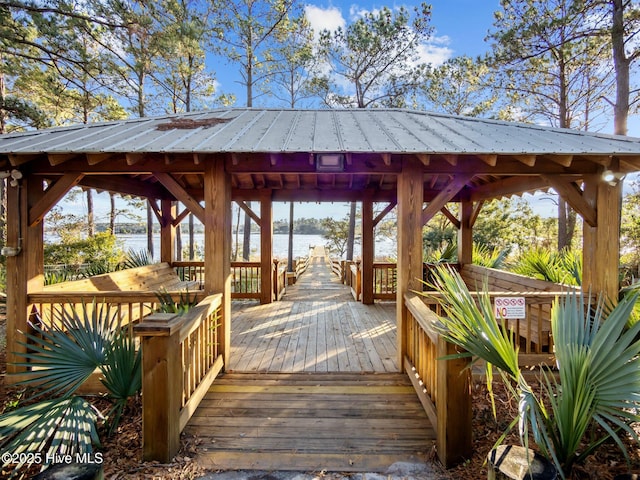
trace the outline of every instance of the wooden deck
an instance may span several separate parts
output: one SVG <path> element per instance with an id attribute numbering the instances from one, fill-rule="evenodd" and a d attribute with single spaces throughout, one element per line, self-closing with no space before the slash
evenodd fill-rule
<path id="1" fill-rule="evenodd" d="M 294 374 L 225 374 L 216 381 L 183 432 L 199 439 L 197 462 L 208 469 L 236 469 L 334 471 L 383 471 L 397 461 L 425 461 L 434 449 L 435 434 L 406 374 L 337 374 Z"/>
<path id="2" fill-rule="evenodd" d="M 254 302 L 232 302 L 231 359 L 227 371 L 238 372 L 397 372 L 395 302 L 390 302 L 367 305 L 353 301 L 347 286 L 342 285 L 330 271 L 325 257 L 313 257 L 307 271 L 294 286 L 289 286 L 283 300 L 262 306 Z"/>
<path id="3" fill-rule="evenodd" d="M 383 471 L 397 461 L 425 461 L 434 452 L 435 432 L 407 376 L 399 372 L 396 362 L 395 303 L 382 303 L 369 306 L 353 301 L 348 288 L 340 284 L 331 274 L 325 257 L 314 257 L 307 271 L 293 288 L 289 287 L 282 301 L 263 306 L 248 302 L 234 302 L 232 312 L 231 362 L 225 374 L 216 380 L 186 427 L 184 434 L 197 437 L 199 446 L 196 461 L 208 469 L 237 469 L 335 471 Z"/>

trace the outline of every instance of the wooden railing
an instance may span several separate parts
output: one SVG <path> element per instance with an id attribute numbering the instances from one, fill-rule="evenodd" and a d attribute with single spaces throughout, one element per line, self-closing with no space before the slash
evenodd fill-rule
<path id="1" fill-rule="evenodd" d="M 145 317 L 157 311 L 160 305 L 160 300 L 155 292 L 123 291 L 82 292 L 64 291 L 52 291 L 28 294 L 28 302 L 31 322 L 39 322 L 49 327 L 60 318 L 62 312 L 78 312 L 83 310 L 90 312 L 93 302 L 96 301 L 96 308 L 109 308 L 109 315 L 116 315 L 120 326 L 128 325 L 131 330 L 133 325 Z M 185 292 L 171 292 L 170 294 L 174 301 L 179 301 L 181 296 L 185 296 Z M 189 292 L 189 298 L 192 300 L 204 297 L 202 292 Z"/>
<path id="2" fill-rule="evenodd" d="M 275 300 L 280 300 L 285 293 L 287 281 L 286 277 L 287 267 L 286 262 L 281 262 L 274 258 L 273 263 L 272 271 L 273 279 L 272 286 L 273 284 L 273 292 Z"/>
<path id="3" fill-rule="evenodd" d="M 404 368 L 411 380 L 429 419 L 436 428 L 437 453 L 441 462 L 448 467 L 470 458 L 472 453 L 472 411 L 471 378 L 468 358 L 443 359 L 445 356 L 457 353 L 456 347 L 445 340 L 433 326 L 438 319 L 417 294 L 405 294 L 403 307 L 404 325 L 403 340 L 406 346 L 406 355 L 404 361 Z"/>
<path id="4" fill-rule="evenodd" d="M 354 299 L 357 301 L 361 300 L 362 292 L 362 273 L 360 267 L 360 262 L 355 262 L 350 265 L 348 273 L 349 279 L 348 285 L 350 286 L 351 293 Z"/>
<path id="5" fill-rule="evenodd" d="M 536 366 L 542 364 L 551 365 L 555 362 L 553 352 L 553 337 L 551 333 L 551 323 L 550 319 L 552 302 L 560 296 L 568 295 L 566 291 L 546 292 L 518 292 L 504 291 L 500 292 L 488 291 L 493 305 L 496 297 L 515 299 L 519 298 L 524 300 L 524 317 L 505 320 L 507 327 L 514 332 L 519 350 L 519 362 L 521 366 Z M 435 292 L 425 292 L 421 298 L 427 307 L 438 315 L 442 315 L 441 307 L 438 300 L 442 295 Z M 473 297 L 479 296 L 479 292 L 470 292 Z"/>
<path id="6" fill-rule="evenodd" d="M 173 262 L 172 265 L 176 271 L 177 275 L 184 281 L 197 282 L 201 289 L 204 287 L 204 277 L 205 267 L 203 261 L 195 262 L 197 261 L 183 261 L 179 262 Z"/>
<path id="7" fill-rule="evenodd" d="M 296 279 L 297 278 L 305 272 L 308 267 L 310 258 L 311 257 L 307 256 L 305 257 L 299 257 L 293 260 L 294 265 L 293 266 L 293 270 L 295 274 Z"/>
<path id="8" fill-rule="evenodd" d="M 143 445 L 143 459 L 169 463 L 179 449 L 181 432 L 218 374 L 223 369 L 223 358 L 219 353 L 219 330 L 223 321 L 221 304 L 222 294 L 215 294 L 207 297 L 184 315 L 166 314 L 156 314 L 148 317 L 133 329 L 140 338 L 142 351 Z"/>
<path id="9" fill-rule="evenodd" d="M 231 298 L 247 298 L 260 299 L 261 295 L 261 262 L 231 262 L 232 275 L 231 290 Z"/>
<path id="10" fill-rule="evenodd" d="M 374 280 L 373 295 L 373 299 L 390 300 L 396 300 L 397 274 L 397 267 L 396 263 L 386 262 L 373 262 L 373 282 Z"/>
<path id="11" fill-rule="evenodd" d="M 344 282 L 344 274 L 343 269 L 344 265 L 344 261 L 340 259 L 333 257 L 329 257 L 331 271 L 343 282 Z"/>

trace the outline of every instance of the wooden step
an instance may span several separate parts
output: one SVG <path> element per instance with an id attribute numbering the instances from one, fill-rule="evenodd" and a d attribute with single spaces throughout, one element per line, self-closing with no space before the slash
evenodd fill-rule
<path id="1" fill-rule="evenodd" d="M 328 471 L 384 471 L 395 462 L 425 460 L 434 449 L 435 434 L 407 377 L 401 374 L 265 374 L 224 374 L 215 382 L 185 429 L 185 435 L 197 437 L 199 445 L 198 462 L 208 469 L 246 469 Z"/>

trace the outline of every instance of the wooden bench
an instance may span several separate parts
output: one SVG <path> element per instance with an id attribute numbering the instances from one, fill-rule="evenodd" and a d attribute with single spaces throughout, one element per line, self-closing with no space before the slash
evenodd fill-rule
<path id="1" fill-rule="evenodd" d="M 200 283 L 196 281 L 183 281 L 170 264 L 164 262 L 155 264 L 107 273 L 83 279 L 59 283 L 45 286 L 42 293 L 44 297 L 58 296 L 55 301 L 50 299 L 42 301 L 34 312 L 44 324 L 49 324 L 53 319 L 55 309 L 78 310 L 85 304 L 85 310 L 94 298 L 99 303 L 105 303 L 117 309 L 121 324 L 135 323 L 143 317 L 153 312 L 154 306 L 159 303 L 158 295 L 173 294 L 173 298 L 188 291 L 190 300 L 194 300 L 195 294 L 200 291 Z"/>
<path id="2" fill-rule="evenodd" d="M 187 290 L 198 289 L 200 284 L 196 281 L 184 281 L 180 279 L 171 265 L 165 262 L 112 272 L 78 280 L 63 282 L 45 286 L 44 291 L 102 292 L 111 291 L 149 291 L 154 292 Z"/>

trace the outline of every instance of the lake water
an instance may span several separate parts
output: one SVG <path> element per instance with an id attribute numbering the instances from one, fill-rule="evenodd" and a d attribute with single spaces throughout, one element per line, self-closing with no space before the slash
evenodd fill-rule
<path id="1" fill-rule="evenodd" d="M 300 256 L 306 256 L 310 248 L 317 245 L 325 245 L 328 241 L 320 235 L 294 235 L 293 240 L 293 252 L 294 258 Z M 146 235 L 129 235 L 121 234 L 116 236 L 122 241 L 123 247 L 127 250 L 139 251 L 147 249 L 147 239 Z M 288 243 L 288 234 L 273 234 L 273 254 L 275 258 L 287 259 Z M 376 257 L 396 257 L 396 243 L 390 239 L 385 239 L 376 241 Z M 259 257 L 260 245 L 260 238 L 258 232 L 251 235 L 251 256 L 256 258 Z M 204 245 L 204 234 L 194 234 L 194 240 L 196 251 L 201 251 Z M 154 255 L 158 260 L 160 247 L 160 240 L 159 235 L 154 235 Z M 361 251 L 359 243 L 354 246 L 354 257 L 358 257 Z M 182 237 L 183 247 L 187 247 L 188 243 L 188 234 L 183 233 Z M 239 241 L 242 242 L 242 234 L 239 234 Z"/>

